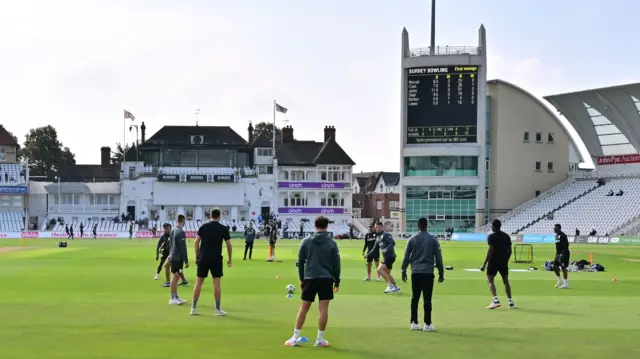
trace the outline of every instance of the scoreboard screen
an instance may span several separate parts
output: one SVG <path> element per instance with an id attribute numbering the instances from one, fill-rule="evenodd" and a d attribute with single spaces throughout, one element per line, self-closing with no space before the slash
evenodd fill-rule
<path id="1" fill-rule="evenodd" d="M 408 82 L 407 97 L 407 144 L 469 143 L 477 142 L 477 110 L 478 66 L 467 66 L 451 65 L 449 66 L 423 67 L 407 69 Z"/>

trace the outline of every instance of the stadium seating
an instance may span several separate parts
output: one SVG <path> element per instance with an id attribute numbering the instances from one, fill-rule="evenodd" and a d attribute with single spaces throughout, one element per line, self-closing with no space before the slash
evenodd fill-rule
<path id="1" fill-rule="evenodd" d="M 0 164 L 0 185 L 7 186 L 26 186 L 26 180 L 24 170 L 23 172 L 24 166 L 21 164 Z"/>
<path id="2" fill-rule="evenodd" d="M 23 212 L 17 211 L 2 211 L 0 214 L 0 232 L 19 232 L 23 230 L 24 224 L 23 216 Z"/>
<path id="3" fill-rule="evenodd" d="M 129 168 L 134 167 L 136 175 L 163 174 L 196 174 L 209 175 L 207 174 L 216 175 L 232 175 L 239 173 L 244 176 L 253 176 L 256 174 L 255 170 L 249 167 L 239 168 L 233 168 L 229 167 L 225 168 L 177 167 L 168 167 L 160 168 L 138 164 L 124 163 L 122 169 L 128 173 Z"/>
<path id="4" fill-rule="evenodd" d="M 522 233 L 546 233 L 550 231 L 554 223 L 560 223 L 567 233 L 574 233 L 576 228 L 580 230 L 582 234 L 586 235 L 594 228 L 599 235 L 611 234 L 640 214 L 640 178 L 618 178 L 608 180 L 606 184 L 592 191 L 554 212 L 552 220 L 542 220 L 525 229 Z M 606 196 L 611 191 L 616 192 L 620 190 L 625 193 L 621 196 Z M 592 181 L 577 181 L 593 183 Z"/>
<path id="5" fill-rule="evenodd" d="M 581 234 L 586 235 L 593 230 L 600 235 L 619 233 L 627 227 L 633 228 L 640 215 L 640 178 L 631 174 L 622 174 L 617 177 L 606 178 L 606 185 L 598 186 L 594 178 L 569 179 L 553 189 L 500 218 L 503 223 L 503 231 L 509 233 L 540 234 L 552 233 L 554 224 L 559 222 L 567 233 L 572 234 L 579 228 Z M 611 192 L 617 193 L 620 189 L 625 193 L 621 196 L 606 196 Z M 489 226 L 484 226 L 481 231 L 490 232 Z"/>

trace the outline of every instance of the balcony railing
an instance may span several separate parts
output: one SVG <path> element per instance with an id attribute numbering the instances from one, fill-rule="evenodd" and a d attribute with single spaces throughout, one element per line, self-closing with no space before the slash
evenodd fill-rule
<path id="1" fill-rule="evenodd" d="M 97 204 L 93 205 L 85 204 L 64 204 L 60 205 L 55 204 L 47 206 L 50 213 L 109 213 L 113 212 L 118 213 L 119 211 L 119 205 L 115 204 L 111 205 L 103 204 Z"/>
<path id="2" fill-rule="evenodd" d="M 445 55 L 478 55 L 482 53 L 481 48 L 474 46 L 436 46 L 432 54 L 431 47 L 418 48 L 410 50 L 410 57 L 432 56 Z"/>

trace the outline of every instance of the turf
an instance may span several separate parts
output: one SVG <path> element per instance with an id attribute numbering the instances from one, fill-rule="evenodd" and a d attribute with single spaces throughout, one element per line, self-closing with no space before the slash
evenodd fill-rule
<path id="1" fill-rule="evenodd" d="M 521 310 L 500 309 L 491 311 L 484 308 L 491 301 L 482 273 L 462 271 L 480 266 L 485 250 L 483 244 L 443 243 L 445 262 L 456 269 L 446 272 L 446 282 L 436 285 L 434 299 L 434 323 L 439 331 L 434 334 L 408 331 L 409 286 L 405 284 L 401 294 L 383 294 L 384 284 L 364 281 L 364 263 L 360 256 L 362 241 L 340 241 L 344 272 L 342 288 L 332 305 L 326 338 L 332 343 L 330 348 L 290 348 L 282 345 L 291 336 L 299 299 L 286 299 L 284 288 L 289 283 L 298 286 L 294 257 L 298 242 L 281 241 L 277 252 L 283 263 L 266 263 L 266 244 L 257 242 L 253 261 L 240 261 L 242 241 L 235 240 L 234 266 L 226 271 L 223 281 L 223 308 L 230 313 L 228 317 L 213 317 L 211 283 L 207 282 L 199 307 L 201 316 L 189 317 L 189 306 L 168 306 L 169 292 L 152 279 L 155 270 L 154 241 L 104 240 L 78 240 L 69 242 L 69 248 L 57 249 L 57 240 L 34 240 L 28 243 L 28 250 L 9 251 L 5 248 L 20 246 L 19 240 L 2 240 L 0 244 L 0 266 L 2 289 L 0 299 L 0 356 L 8 358 L 148 358 L 210 358 L 223 356 L 232 359 L 257 358 L 372 358 L 403 359 L 427 355 L 449 359 L 482 357 L 505 358 L 579 357 L 583 358 L 640 357 L 637 341 L 640 324 L 640 273 L 640 247 L 573 246 L 572 259 L 586 258 L 592 250 L 595 261 L 604 265 L 608 272 L 570 274 L 570 290 L 554 290 L 555 278 L 551 272 L 513 272 L 514 297 Z M 316 313 L 314 307 L 302 334 L 314 339 L 316 334 Z M 535 246 L 537 266 L 552 255 L 552 246 Z M 180 290 L 181 296 L 191 300 L 191 286 Z M 186 269 L 187 278 L 193 279 L 195 269 Z M 499 283 L 498 288 L 502 298 L 503 287 Z"/>

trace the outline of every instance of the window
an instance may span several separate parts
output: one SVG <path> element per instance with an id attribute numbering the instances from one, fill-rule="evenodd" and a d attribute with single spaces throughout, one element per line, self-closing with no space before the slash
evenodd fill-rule
<path id="1" fill-rule="evenodd" d="M 261 174 L 273 174 L 273 166 L 259 166 L 258 169 L 258 173 Z"/>
<path id="2" fill-rule="evenodd" d="M 485 162 L 485 171 L 489 171 L 490 169 L 490 160 L 487 159 Z"/>
<path id="3" fill-rule="evenodd" d="M 257 151 L 257 155 L 259 156 L 268 157 L 272 157 L 273 155 L 273 149 L 271 148 L 258 148 Z"/>
<path id="4" fill-rule="evenodd" d="M 132 180 L 135 178 L 136 170 L 136 168 L 132 166 L 130 166 L 129 169 L 129 179 Z"/>
<path id="5" fill-rule="evenodd" d="M 194 207 L 187 207 L 189 208 L 185 208 L 185 214 L 186 220 L 190 220 L 188 221 L 194 220 Z"/>
<path id="6" fill-rule="evenodd" d="M 535 197 L 536 197 L 540 196 L 541 192 L 542 191 L 536 190 L 535 193 Z"/>
<path id="7" fill-rule="evenodd" d="M 384 188 L 383 184 L 380 184 L 380 189 L 379 187 L 380 192 L 384 192 Z"/>
<path id="8" fill-rule="evenodd" d="M 548 135 L 547 142 L 550 143 L 554 143 L 555 141 L 555 135 L 553 133 L 549 133 Z"/>
<path id="9" fill-rule="evenodd" d="M 381 200 L 377 200 L 376 203 L 376 209 L 378 210 L 382 210 L 382 205 L 383 201 Z"/>
<path id="10" fill-rule="evenodd" d="M 547 171 L 549 172 L 553 172 L 554 170 L 554 166 L 553 162 L 548 162 L 547 167 Z"/>
<path id="11" fill-rule="evenodd" d="M 528 142 L 530 141 L 529 136 L 530 138 L 529 133 L 530 132 L 524 132 L 523 140 L 524 142 Z"/>
<path id="12" fill-rule="evenodd" d="M 413 156 L 404 158 L 404 176 L 464 176 L 473 177 L 478 175 L 479 160 L 477 156 Z"/>
<path id="13" fill-rule="evenodd" d="M 485 199 L 488 200 L 489 198 L 489 190 L 485 190 Z"/>
<path id="14" fill-rule="evenodd" d="M 538 160 L 535 164 L 535 170 L 537 171 L 541 171 L 541 162 L 539 161 Z"/>
<path id="15" fill-rule="evenodd" d="M 537 132 L 536 135 L 536 142 L 542 142 L 542 134 L 541 132 Z"/>

